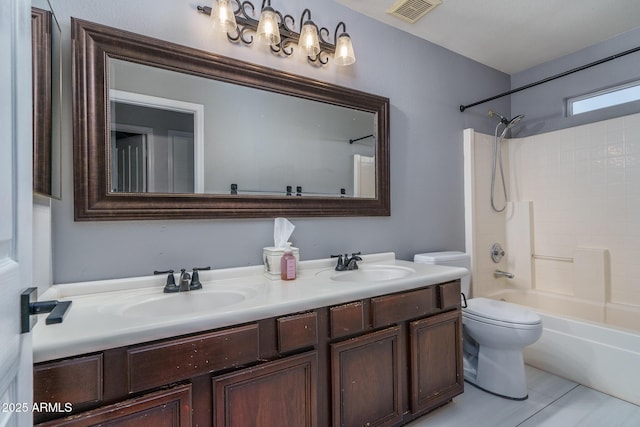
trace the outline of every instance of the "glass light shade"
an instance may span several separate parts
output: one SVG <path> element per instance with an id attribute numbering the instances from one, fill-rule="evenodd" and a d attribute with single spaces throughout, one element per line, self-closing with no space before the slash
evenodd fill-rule
<path id="1" fill-rule="evenodd" d="M 211 13 L 211 21 L 214 28 L 222 32 L 229 33 L 235 31 L 237 27 L 237 25 L 232 5 L 230 0 L 214 0 Z"/>
<path id="2" fill-rule="evenodd" d="M 337 65 L 344 66 L 353 64 L 355 61 L 355 57 L 352 44 L 350 37 L 347 33 L 342 33 L 338 38 L 336 42 L 336 48 L 334 58 L 334 60 Z"/>
<path id="3" fill-rule="evenodd" d="M 280 36 L 277 16 L 274 10 L 270 7 L 265 7 L 262 11 L 256 33 L 257 33 L 257 39 L 259 43 L 269 45 L 276 45 L 280 43 Z"/>
<path id="4" fill-rule="evenodd" d="M 311 21 L 306 21 L 303 26 L 300 33 L 298 44 L 304 54 L 309 57 L 313 58 L 319 54 L 320 50 L 318 31 L 316 25 Z"/>

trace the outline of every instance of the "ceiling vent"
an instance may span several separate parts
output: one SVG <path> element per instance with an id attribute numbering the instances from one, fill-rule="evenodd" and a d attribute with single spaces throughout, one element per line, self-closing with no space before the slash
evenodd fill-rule
<path id="1" fill-rule="evenodd" d="M 431 11 L 436 7 L 441 4 L 441 0 L 399 0 L 390 7 L 387 11 L 390 15 L 397 17 L 412 24 L 416 22 L 426 14 Z"/>

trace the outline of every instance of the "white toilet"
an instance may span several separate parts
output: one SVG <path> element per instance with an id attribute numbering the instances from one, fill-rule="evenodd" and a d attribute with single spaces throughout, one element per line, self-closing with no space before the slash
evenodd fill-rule
<path id="1" fill-rule="evenodd" d="M 467 306 L 462 308 L 464 371 L 465 380 L 481 389 L 502 397 L 521 401 L 528 397 L 524 364 L 522 352 L 525 347 L 537 341 L 542 333 L 542 322 L 537 314 L 521 306 L 501 301 L 478 297 L 480 298 L 466 298 Z M 470 258 L 467 253 L 449 251 L 418 254 L 414 255 L 414 262 L 462 267 L 470 269 Z M 461 289 L 465 296 L 470 295 L 470 275 L 461 279 Z"/>

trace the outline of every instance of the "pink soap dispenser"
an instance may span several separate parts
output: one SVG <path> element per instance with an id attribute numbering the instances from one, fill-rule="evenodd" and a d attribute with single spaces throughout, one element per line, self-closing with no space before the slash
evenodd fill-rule
<path id="1" fill-rule="evenodd" d="M 283 256 L 281 258 L 281 280 L 294 280 L 296 277 L 296 259 L 292 251 L 291 246 L 291 242 L 287 242 L 285 247 Z"/>

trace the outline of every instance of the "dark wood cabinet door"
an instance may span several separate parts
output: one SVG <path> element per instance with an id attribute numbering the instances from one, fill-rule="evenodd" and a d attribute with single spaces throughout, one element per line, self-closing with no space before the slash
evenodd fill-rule
<path id="1" fill-rule="evenodd" d="M 213 378 L 213 426 L 218 427 L 265 427 L 282 426 L 317 427 L 317 355 L 314 351 L 245 369 L 218 377 Z"/>
<path id="2" fill-rule="evenodd" d="M 92 426 L 127 427 L 191 427 L 191 385 L 187 384 L 160 391 L 118 403 L 39 425 L 40 426 L 58 426 L 79 427 Z"/>
<path id="3" fill-rule="evenodd" d="M 401 372 L 400 327 L 396 326 L 331 345 L 332 408 L 333 416 L 333 426 L 349 427 L 372 426 L 389 426 L 398 423 L 402 418 Z"/>
<path id="4" fill-rule="evenodd" d="M 34 366 L 34 390 L 33 394 L 34 402 L 41 402 L 45 403 L 58 404 L 60 411 L 64 411 L 64 404 L 69 404 L 77 412 L 100 405 L 103 398 L 103 384 L 104 358 L 102 353 L 65 359 L 59 361 L 42 363 Z M 58 417 L 62 417 L 69 414 L 53 410 L 34 411 L 34 423 L 40 423 Z"/>
<path id="5" fill-rule="evenodd" d="M 462 393 L 464 389 L 462 363 L 462 328 L 460 311 L 456 310 L 420 320 L 410 323 L 411 403 L 411 410 L 415 413 L 432 409 L 448 401 L 458 394 Z"/>

